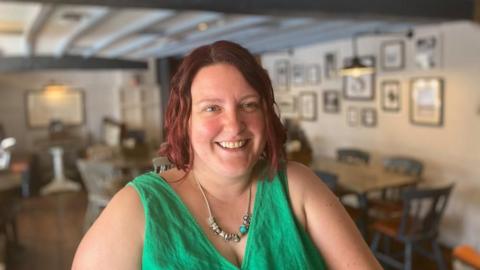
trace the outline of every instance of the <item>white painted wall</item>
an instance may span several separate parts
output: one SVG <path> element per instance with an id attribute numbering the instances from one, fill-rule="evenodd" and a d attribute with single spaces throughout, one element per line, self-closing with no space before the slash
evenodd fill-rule
<path id="1" fill-rule="evenodd" d="M 302 125 L 313 145 L 315 156 L 325 155 L 333 156 L 337 148 L 347 146 L 360 147 L 373 153 L 373 162 L 379 163 L 382 157 L 393 155 L 406 155 L 421 159 L 425 164 L 425 179 L 436 182 L 451 181 L 456 183 L 442 226 L 441 240 L 448 244 L 468 243 L 480 249 L 480 25 L 467 22 L 449 23 L 415 28 L 415 35 L 430 34 L 438 34 L 442 41 L 442 66 L 431 70 L 419 70 L 414 67 L 413 56 L 413 40 L 404 39 L 406 43 L 406 68 L 400 71 L 390 72 L 377 71 L 375 97 L 375 101 L 348 101 L 341 99 L 341 110 L 339 114 L 324 114 L 322 104 L 322 90 L 342 90 L 341 79 L 326 81 L 323 75 L 321 83 L 317 86 L 291 87 L 290 94 L 297 95 L 303 91 L 313 91 L 317 93 L 317 120 L 312 122 L 302 121 Z M 411 124 L 409 118 L 409 85 L 412 78 L 422 76 L 438 76 L 443 78 L 445 83 L 444 125 L 440 127 L 425 127 Z M 337 42 L 325 43 L 295 49 L 290 52 L 283 52 L 266 54 L 261 57 L 264 65 L 273 75 L 274 62 L 279 59 L 289 59 L 291 64 L 319 63 L 323 71 L 323 57 L 326 52 L 337 51 L 341 63 L 345 57 L 351 57 L 351 40 L 342 40 Z M 385 113 L 381 108 L 379 86 L 382 81 L 389 79 L 400 80 L 402 90 L 402 104 L 400 113 Z M 378 117 L 377 127 L 373 128 L 347 126 L 346 111 L 347 106 L 376 108 Z M 366 36 L 359 39 L 359 55 L 375 55 L 378 67 L 380 53 L 380 45 L 384 40 L 397 39 L 399 37 L 374 36 Z"/>
<path id="2" fill-rule="evenodd" d="M 2 123 L 8 136 L 14 136 L 17 140 L 16 150 L 23 150 L 32 149 L 34 141 L 41 138 L 45 138 L 48 134 L 47 129 L 32 129 L 28 128 L 27 124 L 25 102 L 25 95 L 28 90 L 40 90 L 49 82 L 53 80 L 58 83 L 64 84 L 84 90 L 85 96 L 85 109 L 86 123 L 78 129 L 81 135 L 91 135 L 94 140 L 98 140 L 101 133 L 101 125 L 103 117 L 109 116 L 115 119 L 120 119 L 118 90 L 122 82 L 121 77 L 121 73 L 117 71 L 91 71 L 75 70 L 73 71 L 45 71 L 14 73 L 4 73 L 0 74 L 0 123 Z"/>

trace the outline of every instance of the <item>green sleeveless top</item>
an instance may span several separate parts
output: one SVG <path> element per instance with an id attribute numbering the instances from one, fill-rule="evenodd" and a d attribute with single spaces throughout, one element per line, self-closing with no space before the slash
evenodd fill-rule
<path id="1" fill-rule="evenodd" d="M 204 232 L 180 198 L 165 180 L 153 172 L 149 172 L 136 178 L 128 184 L 136 189 L 141 199 L 145 213 L 145 233 L 142 260 L 142 269 L 239 269 L 219 253 L 208 239 Z M 324 262 L 309 236 L 295 218 L 290 207 L 285 174 L 280 171 L 271 182 L 265 179 L 259 181 L 243 261 L 240 269 L 327 269 Z"/>

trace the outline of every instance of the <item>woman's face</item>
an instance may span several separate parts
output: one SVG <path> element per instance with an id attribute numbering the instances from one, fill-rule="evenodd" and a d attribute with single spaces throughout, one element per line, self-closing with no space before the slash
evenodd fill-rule
<path id="1" fill-rule="evenodd" d="M 189 128 L 189 134 L 194 154 L 193 164 L 194 168 L 208 169 L 212 172 L 229 177 L 236 177 L 243 176 L 249 173 L 259 158 L 265 147 L 265 120 L 261 105 L 260 96 L 247 82 L 237 68 L 228 64 L 215 64 L 201 68 L 194 78 L 191 86 L 192 106 Z"/>

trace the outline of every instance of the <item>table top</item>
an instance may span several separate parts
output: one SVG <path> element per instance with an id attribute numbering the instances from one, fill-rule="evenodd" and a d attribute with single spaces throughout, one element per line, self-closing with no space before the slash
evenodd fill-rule
<path id="1" fill-rule="evenodd" d="M 419 181 L 418 177 L 409 175 L 400 174 L 388 171 L 386 171 L 381 165 L 372 165 L 352 164 L 341 162 L 331 158 L 325 158 L 324 157 L 315 160 L 312 168 L 315 170 L 321 170 L 333 173 L 337 175 L 339 185 L 347 189 L 357 193 L 364 193 L 385 188 L 412 184 Z"/>
<path id="2" fill-rule="evenodd" d="M 20 173 L 13 173 L 7 170 L 8 171 L 4 171 L 0 172 L 0 192 L 17 188 L 21 187 L 22 177 Z"/>

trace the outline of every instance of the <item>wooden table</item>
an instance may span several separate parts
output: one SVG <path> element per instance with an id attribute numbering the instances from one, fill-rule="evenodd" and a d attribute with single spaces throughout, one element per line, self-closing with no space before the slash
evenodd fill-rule
<path id="1" fill-rule="evenodd" d="M 315 170 L 321 170 L 336 174 L 338 178 L 338 185 L 345 189 L 354 193 L 357 195 L 360 208 L 362 211 L 362 215 L 359 221 L 359 228 L 365 236 L 368 222 L 368 206 L 367 193 L 380 190 L 387 188 L 398 187 L 416 183 L 419 179 L 415 176 L 400 174 L 387 171 L 380 165 L 368 165 L 352 164 L 341 162 L 331 158 L 321 158 L 314 161 L 312 168 Z"/>

